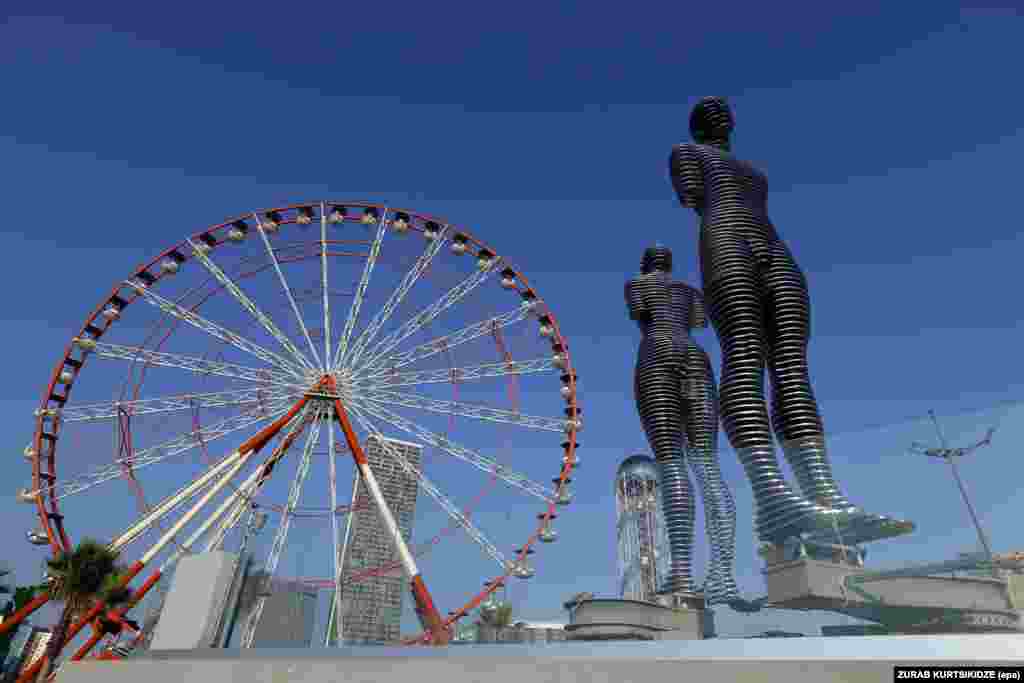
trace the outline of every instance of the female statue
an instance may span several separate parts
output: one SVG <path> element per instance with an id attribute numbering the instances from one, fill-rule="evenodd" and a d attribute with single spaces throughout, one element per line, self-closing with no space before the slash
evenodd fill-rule
<path id="1" fill-rule="evenodd" d="M 735 510 L 730 492 L 722 480 L 717 458 L 718 412 L 714 378 L 706 352 L 690 337 L 689 330 L 708 326 L 700 292 L 671 278 L 672 254 L 667 248 L 659 246 L 645 250 L 639 276 L 626 283 L 625 294 L 631 319 L 637 322 L 643 334 L 638 353 L 635 375 L 635 399 L 647 438 L 661 470 L 662 503 L 669 539 L 671 561 L 668 579 L 662 590 L 677 593 L 694 593 L 690 562 L 694 521 L 693 496 L 685 460 L 689 461 L 702 495 L 711 554 L 704 591 L 707 604 L 737 602 L 738 596 L 733 574 Z"/>
<path id="2" fill-rule="evenodd" d="M 849 544 L 909 531 L 907 524 L 860 512 L 844 497 L 834 479 L 827 454 L 822 421 L 809 378 L 807 355 L 810 325 L 810 306 L 806 278 L 766 214 L 767 179 L 757 168 L 731 155 L 730 140 L 735 120 L 724 97 L 702 98 L 690 116 L 690 129 L 695 143 L 675 146 L 669 161 L 672 183 L 682 206 L 694 208 L 700 219 L 699 249 L 703 294 L 722 349 L 720 409 L 725 432 L 740 458 L 755 493 L 757 531 L 763 541 L 774 542 L 808 532 L 836 530 Z M 796 494 L 784 479 L 775 456 L 773 430 L 803 494 Z M 771 380 L 771 422 L 765 400 L 764 373 L 766 362 Z"/>

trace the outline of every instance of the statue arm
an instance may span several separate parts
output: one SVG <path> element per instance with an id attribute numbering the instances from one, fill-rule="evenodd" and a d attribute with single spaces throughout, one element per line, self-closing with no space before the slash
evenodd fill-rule
<path id="1" fill-rule="evenodd" d="M 684 207 L 698 209 L 703 205 L 704 193 L 702 168 L 694 147 L 688 143 L 674 146 L 669 161 L 669 174 L 680 203 Z"/>
<path id="2" fill-rule="evenodd" d="M 634 279 L 625 284 L 625 298 L 629 312 L 630 319 L 639 322 L 648 318 L 648 312 L 644 303 L 640 288 Z"/>

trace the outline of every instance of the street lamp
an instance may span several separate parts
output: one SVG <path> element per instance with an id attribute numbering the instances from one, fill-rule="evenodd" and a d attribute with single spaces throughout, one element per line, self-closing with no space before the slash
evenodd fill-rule
<path id="1" fill-rule="evenodd" d="M 933 410 L 929 410 L 929 415 L 935 427 L 937 434 L 942 445 L 938 448 L 929 448 L 919 443 L 914 443 L 910 449 L 913 453 L 942 459 L 949 464 L 955 480 L 970 515 L 988 562 L 992 563 L 993 559 L 990 545 L 968 496 L 966 489 L 958 471 L 955 459 L 971 453 L 981 447 L 989 445 L 995 430 L 991 427 L 987 432 L 985 438 L 971 446 L 963 448 L 951 448 L 945 438 Z"/>

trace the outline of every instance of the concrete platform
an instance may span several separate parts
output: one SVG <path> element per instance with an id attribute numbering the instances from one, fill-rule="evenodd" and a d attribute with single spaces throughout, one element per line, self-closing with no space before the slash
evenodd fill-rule
<path id="1" fill-rule="evenodd" d="M 633 600 L 596 598 L 575 603 L 571 612 L 571 621 L 565 628 L 571 640 L 599 640 L 622 639 L 649 640 L 686 640 L 703 638 L 707 632 L 713 631 L 713 624 L 708 622 L 712 614 L 702 608 L 674 607 Z"/>
<path id="2" fill-rule="evenodd" d="M 977 576 L 961 577 L 931 575 L 897 576 L 875 579 L 863 585 L 876 599 L 871 600 L 844 585 L 846 576 L 863 576 L 872 574 L 867 569 L 846 564 L 806 558 L 769 564 L 763 571 L 766 579 L 768 604 L 776 607 L 834 611 L 882 622 L 930 622 L 951 611 L 966 612 L 964 623 L 973 621 L 978 628 L 1015 630 L 1019 628 L 1019 612 L 1014 599 L 1021 577 L 1015 576 L 1001 578 Z"/>
<path id="3" fill-rule="evenodd" d="M 176 683 L 180 681 L 217 681 L 245 683 L 404 683 L 422 681 L 509 683 L 677 683 L 688 680 L 763 683 L 784 681 L 795 683 L 890 683 L 895 665 L 991 666 L 1006 665 L 1024 666 L 1024 635 L 947 636 L 696 640 L 663 642 L 560 643 L 541 646 L 455 646 L 444 648 L 349 648 L 333 650 L 218 650 L 152 653 L 118 662 L 83 661 L 64 666 L 58 683 Z"/>

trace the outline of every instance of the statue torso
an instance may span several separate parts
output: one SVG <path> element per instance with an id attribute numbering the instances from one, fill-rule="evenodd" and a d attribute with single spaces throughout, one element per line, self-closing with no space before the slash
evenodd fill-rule
<path id="1" fill-rule="evenodd" d="M 632 313 L 646 339 L 654 337 L 678 337 L 689 338 L 689 330 L 695 326 L 694 311 L 694 302 L 697 292 L 685 283 L 672 280 L 668 274 L 656 272 L 641 275 L 630 281 Z"/>
<path id="2" fill-rule="evenodd" d="M 682 204 L 695 209 L 701 217 L 702 261 L 711 256 L 707 251 L 716 251 L 736 244 L 738 237 L 757 259 L 767 258 L 769 244 L 779 241 L 779 237 L 767 214 L 767 178 L 763 173 L 748 162 L 736 158 L 730 153 L 713 146 L 693 144 L 682 144 L 674 148 L 671 160 L 672 181 Z"/>

